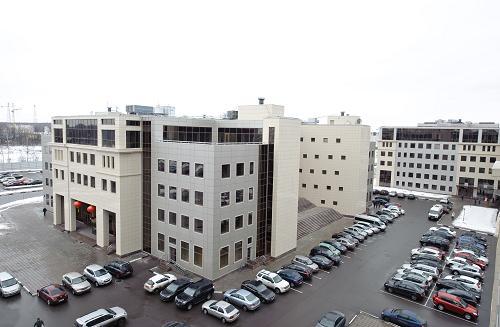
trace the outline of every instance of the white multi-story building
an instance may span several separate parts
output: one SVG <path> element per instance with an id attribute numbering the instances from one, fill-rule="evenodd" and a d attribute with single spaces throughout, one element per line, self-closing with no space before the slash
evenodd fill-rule
<path id="1" fill-rule="evenodd" d="M 419 124 L 415 127 L 381 127 L 377 146 L 378 158 L 378 185 L 411 190 L 472 197 L 483 196 L 490 198 L 498 186 L 495 178 L 492 174 L 492 167 L 495 162 L 500 159 L 499 130 L 499 125 L 495 123 L 464 123 L 460 121 L 438 121 Z"/>

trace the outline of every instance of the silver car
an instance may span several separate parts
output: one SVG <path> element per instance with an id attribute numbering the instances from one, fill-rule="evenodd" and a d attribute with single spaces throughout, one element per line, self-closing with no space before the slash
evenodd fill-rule
<path id="1" fill-rule="evenodd" d="M 369 228 L 376 234 L 380 232 L 380 229 L 374 225 L 371 224 L 367 222 L 359 221 L 356 224 L 356 225 L 360 225 L 365 226 Z"/>
<path id="2" fill-rule="evenodd" d="M 224 294 L 224 301 L 228 302 L 236 306 L 241 307 L 245 311 L 249 310 L 253 311 L 259 308 L 261 303 L 259 299 L 253 294 L 246 290 L 240 289 L 228 289 Z"/>
<path id="3" fill-rule="evenodd" d="M 8 297 L 20 294 L 21 290 L 21 286 L 17 280 L 10 274 L 6 272 L 0 272 L 0 296 L 3 297 Z"/>
<path id="4" fill-rule="evenodd" d="M 319 268 L 317 264 L 315 263 L 308 257 L 300 255 L 296 255 L 292 261 L 292 263 L 295 263 L 303 265 L 308 267 L 312 269 L 314 273 L 319 271 Z"/>
<path id="5" fill-rule="evenodd" d="M 479 280 L 482 281 L 484 277 L 484 273 L 481 268 L 477 267 L 476 265 L 462 264 L 454 264 L 450 266 L 450 270 L 451 270 L 453 275 L 462 275 L 474 278 Z"/>
<path id="6" fill-rule="evenodd" d="M 123 308 L 119 307 L 114 307 L 106 309 L 99 309 L 79 318 L 77 318 L 74 325 L 77 327 L 86 327 L 91 326 L 95 327 L 108 326 L 113 323 L 118 326 L 124 326 L 126 322 L 127 316 L 127 312 Z"/>
<path id="7" fill-rule="evenodd" d="M 351 227 L 356 228 L 357 228 L 361 230 L 362 231 L 366 232 L 368 235 L 369 236 L 373 236 L 374 232 L 372 229 L 366 226 L 358 224 L 356 224 Z"/>
<path id="8" fill-rule="evenodd" d="M 321 242 L 317 245 L 328 249 L 335 255 L 340 256 L 341 254 L 341 252 L 332 245 L 328 243 Z"/>
<path id="9" fill-rule="evenodd" d="M 88 278 L 87 279 L 93 283 L 96 287 L 109 284 L 112 282 L 112 278 L 111 274 L 101 266 L 96 264 L 95 264 L 85 267 L 83 275 Z"/>
<path id="10" fill-rule="evenodd" d="M 90 284 L 83 275 L 77 272 L 71 272 L 64 275 L 63 274 L 62 281 L 62 285 L 70 290 L 74 295 L 78 294 L 82 294 L 91 291 L 91 286 Z"/>
<path id="11" fill-rule="evenodd" d="M 205 314 L 209 314 L 221 320 L 222 323 L 231 322 L 235 321 L 240 316 L 239 310 L 237 309 L 231 304 L 224 301 L 209 300 L 202 304 L 202 312 Z"/>
<path id="12" fill-rule="evenodd" d="M 343 229 L 345 230 L 350 230 L 356 232 L 366 239 L 368 235 L 365 231 L 360 228 L 352 227 L 353 226 L 349 227 Z"/>

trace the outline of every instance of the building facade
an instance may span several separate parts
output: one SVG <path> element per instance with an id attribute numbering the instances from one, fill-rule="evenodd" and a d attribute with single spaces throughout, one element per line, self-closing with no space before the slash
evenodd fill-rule
<path id="1" fill-rule="evenodd" d="M 498 187 L 496 179 L 492 174 L 492 167 L 495 161 L 500 160 L 500 149 L 498 137 L 499 131 L 499 125 L 494 123 L 464 123 L 460 121 L 438 121 L 420 124 L 416 127 L 381 127 L 377 144 L 378 164 L 378 185 L 411 190 L 454 195 L 463 195 L 469 197 L 483 196 L 490 198 Z"/>
<path id="2" fill-rule="evenodd" d="M 299 171 L 300 181 L 299 195 L 317 205 L 331 207 L 344 214 L 351 215 L 364 213 L 371 203 L 371 197 L 373 185 L 374 161 L 374 145 L 370 140 L 370 127 L 361 123 L 361 119 L 356 116 L 328 116 L 326 124 L 311 124 L 305 123 L 301 125 L 300 150 L 300 167 Z"/>
<path id="3" fill-rule="evenodd" d="M 52 150 L 48 143 L 51 142 L 51 134 L 41 134 L 42 152 L 42 180 L 44 193 L 43 194 L 43 200 L 45 207 L 49 212 L 53 211 L 53 186 L 52 173 Z"/>

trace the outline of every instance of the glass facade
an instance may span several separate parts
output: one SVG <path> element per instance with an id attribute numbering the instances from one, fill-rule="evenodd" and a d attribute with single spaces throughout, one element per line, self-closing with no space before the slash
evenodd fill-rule
<path id="1" fill-rule="evenodd" d="M 142 146 L 142 161 L 143 179 L 142 184 L 143 193 L 142 197 L 143 211 L 143 250 L 146 252 L 151 253 L 151 121 L 144 121 L 142 131 L 142 139 L 143 143 Z"/>
<path id="2" fill-rule="evenodd" d="M 427 128 L 399 128 L 396 132 L 396 140 L 409 141 L 420 141 L 443 142 L 459 142 L 460 129 L 449 129 Z"/>
<path id="3" fill-rule="evenodd" d="M 218 128 L 218 143 L 262 143 L 262 128 Z"/>
<path id="4" fill-rule="evenodd" d="M 115 130 L 102 130 L 102 146 L 105 147 L 115 147 Z"/>
<path id="5" fill-rule="evenodd" d="M 498 143 L 499 130 L 491 129 L 483 129 L 482 132 L 481 142 L 484 143 Z"/>
<path id="6" fill-rule="evenodd" d="M 58 128 L 54 128 L 54 142 L 57 143 L 63 143 L 63 129 Z"/>
<path id="7" fill-rule="evenodd" d="M 129 148 L 140 148 L 141 144 L 140 146 L 141 139 L 140 141 L 140 131 L 126 131 L 126 147 Z"/>
<path id="8" fill-rule="evenodd" d="M 97 123 L 97 119 L 66 119 L 66 142 L 73 144 L 91 145 L 98 146 Z"/>
<path id="9" fill-rule="evenodd" d="M 273 179 L 274 153 L 274 144 L 268 144 L 259 146 L 259 152 L 258 191 L 257 214 L 257 231 L 256 254 L 257 256 L 270 255 L 271 249 L 272 214 L 273 216 L 272 207 Z"/>
<path id="10" fill-rule="evenodd" d="M 163 128 L 163 141 L 170 141 L 193 142 L 201 142 L 208 143 L 212 142 L 212 127 L 203 127 L 181 126 L 172 126 L 164 125 Z"/>
<path id="11" fill-rule="evenodd" d="M 383 128 L 382 131 L 382 140 L 393 140 L 394 138 L 394 128 Z"/>
<path id="12" fill-rule="evenodd" d="M 478 141 L 479 134 L 479 130 L 477 129 L 463 129 L 462 140 L 462 142 L 471 143 L 477 143 Z"/>

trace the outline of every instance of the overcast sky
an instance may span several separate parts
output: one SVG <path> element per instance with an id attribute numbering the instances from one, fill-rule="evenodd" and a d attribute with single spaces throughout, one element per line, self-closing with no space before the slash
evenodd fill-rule
<path id="1" fill-rule="evenodd" d="M 255 104 L 259 96 L 266 97 L 266 102 L 285 105 L 287 116 L 306 118 L 346 112 L 362 116 L 364 122 L 373 126 L 403 124 L 409 125 L 441 118 L 460 118 L 473 121 L 500 121 L 500 1 L 461 0 L 327 1 L 135 1 L 38 1 L 2 1 L 0 5 L 0 106 L 12 102 L 23 109 L 16 112 L 16 121 L 33 121 L 33 104 L 37 109 L 37 121 L 48 121 L 52 115 L 81 114 L 105 110 L 107 105 L 124 109 L 125 104 L 175 105 L 178 115 L 218 115 L 241 104 Z M 0 120 L 7 120 L 7 110 L 1 107 Z"/>

